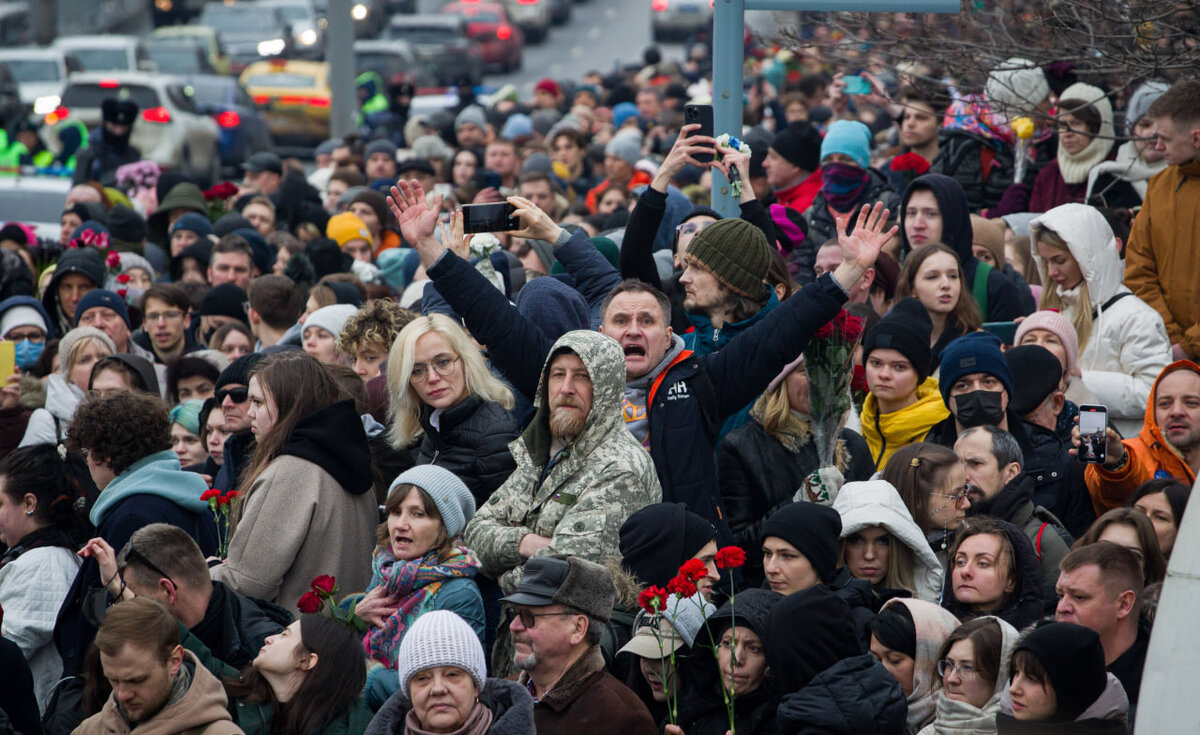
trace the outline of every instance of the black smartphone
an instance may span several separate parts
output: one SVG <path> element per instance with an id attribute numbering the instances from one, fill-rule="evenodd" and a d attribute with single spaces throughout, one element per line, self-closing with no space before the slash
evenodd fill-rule
<path id="1" fill-rule="evenodd" d="M 1103 464 L 1106 459 L 1106 428 L 1108 423 L 1107 408 L 1101 405 L 1086 405 L 1079 405 L 1079 422 L 1080 444 L 1077 453 L 1078 460 L 1082 463 Z"/>
<path id="2" fill-rule="evenodd" d="M 507 202 L 463 205 L 461 209 L 463 217 L 464 233 L 468 234 L 498 232 L 517 230 L 521 228 L 519 218 L 514 215 L 515 206 Z"/>
<path id="3" fill-rule="evenodd" d="M 1000 339 L 1002 344 L 1010 346 L 1013 344 L 1018 324 L 1016 322 L 1008 321 L 1006 322 L 986 322 L 982 324 L 982 330 L 991 333 Z"/>
<path id="4" fill-rule="evenodd" d="M 684 124 L 698 124 L 702 127 L 691 134 L 714 137 L 714 114 L 712 105 L 687 104 L 684 109 Z M 710 163 L 714 157 L 714 153 L 694 153 L 692 158 L 701 163 Z"/>
<path id="5" fill-rule="evenodd" d="M 500 175 L 493 171 L 487 170 L 483 172 L 481 179 L 481 189 L 491 188 L 500 189 L 502 185 L 502 179 Z"/>

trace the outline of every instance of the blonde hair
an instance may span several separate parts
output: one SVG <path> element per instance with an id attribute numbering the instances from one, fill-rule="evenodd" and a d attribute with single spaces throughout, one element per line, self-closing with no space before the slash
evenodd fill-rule
<path id="1" fill-rule="evenodd" d="M 1086 278 L 1080 281 L 1077 302 L 1070 317 L 1078 338 L 1078 350 L 1081 355 L 1090 337 L 1093 320 L 1092 316 L 1090 295 Z M 1050 283 L 1043 287 L 1038 310 L 1053 309 L 1065 314 L 1064 304 L 1057 285 Z M 1036 241 L 1058 250 L 1066 252 L 1074 258 L 1067 242 L 1054 232 L 1043 227 L 1038 229 Z"/>
<path id="2" fill-rule="evenodd" d="M 485 401 L 495 403 L 509 411 L 514 405 L 514 397 L 511 390 L 490 371 L 481 352 L 462 327 L 444 314 L 431 314 L 413 320 L 402 329 L 392 345 L 387 359 L 387 382 L 390 400 L 391 442 L 398 449 L 407 447 L 424 432 L 419 419 L 424 404 L 410 383 L 417 341 L 426 334 L 437 333 L 447 341 L 461 360 L 467 394 L 477 396 Z"/>
<path id="3" fill-rule="evenodd" d="M 98 344 L 102 347 L 105 353 L 102 357 L 110 356 L 115 353 L 110 350 L 107 344 L 100 337 L 94 336 L 86 336 L 79 339 L 71 348 L 65 359 L 65 368 L 62 372 L 67 373 L 68 380 L 70 371 L 73 370 L 80 357 L 83 350 L 87 345 Z"/>
<path id="4" fill-rule="evenodd" d="M 887 573 L 879 585 L 882 589 L 895 590 L 905 590 L 914 595 L 916 594 L 916 586 L 914 574 L 916 560 L 911 549 L 906 545 L 894 534 L 884 528 L 890 540 L 889 547 L 889 559 Z M 838 542 L 838 557 L 840 566 L 847 566 L 845 551 L 848 537 L 860 532 L 855 532 L 845 537 L 840 538 Z M 866 528 L 883 528 L 881 525 Z"/>

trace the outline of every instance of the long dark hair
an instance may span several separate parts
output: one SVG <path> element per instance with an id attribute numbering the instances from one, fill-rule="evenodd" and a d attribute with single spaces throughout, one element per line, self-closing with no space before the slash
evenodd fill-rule
<path id="1" fill-rule="evenodd" d="M 4 478 L 3 489 L 13 503 L 19 503 L 26 494 L 33 494 L 38 501 L 33 517 L 39 524 L 60 532 L 57 545 L 76 547 L 85 540 L 88 533 L 87 525 L 75 510 L 75 498 L 80 495 L 78 484 L 69 472 L 68 460 L 59 454 L 59 446 L 52 444 L 40 444 L 15 449 L 0 461 L 0 477 Z M 19 540 L 11 539 L 9 544 L 15 546 Z"/>
<path id="2" fill-rule="evenodd" d="M 1172 478 L 1157 478 L 1146 481 L 1135 490 L 1126 503 L 1126 507 L 1132 508 L 1138 500 L 1146 496 L 1160 493 L 1164 495 L 1172 511 L 1176 528 L 1180 527 L 1192 487 Z"/>
<path id="3" fill-rule="evenodd" d="M 286 703 L 279 702 L 267 681 L 251 664 L 243 670 L 240 680 L 225 680 L 225 688 L 231 700 L 242 700 L 269 705 L 273 712 L 271 731 L 272 735 L 306 735 L 320 730 L 341 714 L 349 710 L 360 694 L 366 680 L 366 656 L 360 641 L 349 627 L 321 615 L 309 614 L 300 616 L 300 633 L 299 656 L 314 652 L 318 657 L 315 667 L 306 673 L 300 685 Z"/>
<path id="4" fill-rule="evenodd" d="M 946 323 L 946 330 L 951 330 L 955 324 L 962 334 L 978 331 L 982 323 L 982 318 L 972 295 L 971 285 L 967 283 L 958 254 L 947 246 L 939 243 L 931 243 L 909 254 L 901 270 L 895 296 L 897 300 L 910 296 L 915 296 L 915 281 L 924 262 L 935 254 L 943 253 L 952 256 L 958 266 L 960 293 L 954 309 Z"/>
<path id="5" fill-rule="evenodd" d="M 1121 524 L 1132 527 L 1138 535 L 1143 551 L 1142 566 L 1146 585 L 1164 581 L 1166 571 L 1166 561 L 1159 547 L 1157 536 L 1149 519 L 1145 514 L 1132 508 L 1121 507 L 1112 509 L 1101 515 L 1073 545 L 1072 549 L 1078 549 L 1098 542 L 1105 529 L 1110 525 Z"/>

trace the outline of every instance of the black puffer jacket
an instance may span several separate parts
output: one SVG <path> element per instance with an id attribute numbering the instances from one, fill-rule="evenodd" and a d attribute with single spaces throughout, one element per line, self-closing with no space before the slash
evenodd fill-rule
<path id="1" fill-rule="evenodd" d="M 439 429 L 430 424 L 431 409 L 423 406 L 420 418 L 425 434 L 416 457 L 416 464 L 434 464 L 449 470 L 459 477 L 473 493 L 477 507 L 481 507 L 517 466 L 507 445 L 520 434 L 521 429 L 511 414 L 499 404 L 485 401 L 477 396 L 469 396 L 440 414 Z"/>
<path id="2" fill-rule="evenodd" d="M 735 543 L 748 552 L 748 560 L 743 572 L 746 586 L 759 586 L 763 580 L 761 555 L 754 552 L 762 547 L 761 527 L 766 518 L 779 508 L 790 503 L 808 475 L 819 468 L 818 450 L 809 435 L 810 425 L 797 419 L 786 424 L 779 439 L 767 433 L 761 422 L 763 401 L 759 399 L 751 413 L 752 421 L 728 433 L 720 447 L 717 464 L 722 497 Z M 838 467 L 847 481 L 867 480 L 875 470 L 868 447 L 861 435 L 844 428 L 839 436 Z"/>
<path id="3" fill-rule="evenodd" d="M 487 731 L 488 735 L 534 735 L 534 703 L 526 688 L 516 682 L 500 679 L 488 678 L 477 699 L 492 712 L 493 720 Z M 375 715 L 365 731 L 365 735 L 402 735 L 405 731 L 405 719 L 413 706 L 404 692 L 398 691 L 389 698 Z"/>
<path id="4" fill-rule="evenodd" d="M 1017 578 L 1015 588 L 1000 609 L 986 613 L 1001 618 L 1019 631 L 1036 621 L 1043 615 L 1043 587 L 1041 567 L 1031 542 L 1021 529 L 1008 522 L 998 520 L 994 522 L 1001 527 L 1015 552 Z M 953 591 L 953 560 L 950 561 L 950 569 L 945 577 L 942 606 L 961 620 L 977 617 L 977 613 L 955 599 Z"/>
<path id="5" fill-rule="evenodd" d="M 815 677 L 808 686 L 781 699 L 778 711 L 778 731 L 782 735 L 906 735 L 907 702 L 900 684 L 872 655 L 865 654 L 841 660 Z"/>
<path id="6" fill-rule="evenodd" d="M 836 224 L 823 193 L 818 193 L 811 206 L 803 213 L 808 227 L 806 240 L 818 248 L 827 241 L 837 237 Z M 850 211 L 857 212 L 863 203 L 872 204 L 876 202 L 882 202 L 894 216 L 898 215 L 900 200 L 899 194 L 891 186 L 887 178 L 874 168 L 867 168 L 868 180 L 865 190 L 859 200 Z"/>

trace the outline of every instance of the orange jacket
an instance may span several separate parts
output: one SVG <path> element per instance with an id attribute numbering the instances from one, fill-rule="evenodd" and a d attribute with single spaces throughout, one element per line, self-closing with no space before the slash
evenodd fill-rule
<path id="1" fill-rule="evenodd" d="M 1200 373 L 1200 365 L 1188 360 L 1181 360 L 1169 364 L 1156 379 L 1147 403 L 1143 426 L 1138 436 L 1122 440 L 1128 457 L 1124 466 L 1115 471 L 1108 471 L 1098 464 L 1089 464 L 1085 471 L 1085 479 L 1097 516 L 1113 508 L 1122 506 L 1137 487 L 1162 472 L 1189 485 L 1195 482 L 1195 473 L 1174 448 L 1166 442 L 1155 419 L 1155 400 L 1159 381 L 1170 372 L 1183 369 Z"/>
<path id="2" fill-rule="evenodd" d="M 591 213 L 596 213 L 600 198 L 604 192 L 610 187 L 610 181 L 606 178 L 601 183 L 594 187 L 587 193 L 585 201 L 588 208 Z M 633 176 L 626 186 L 626 190 L 631 192 L 636 188 L 643 185 L 649 185 L 652 180 L 651 176 L 646 172 L 639 170 L 635 170 Z"/>

